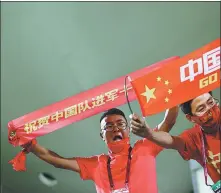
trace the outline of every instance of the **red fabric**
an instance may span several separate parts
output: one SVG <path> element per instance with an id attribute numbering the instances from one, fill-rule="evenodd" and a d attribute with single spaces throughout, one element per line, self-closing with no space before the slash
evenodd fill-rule
<path id="1" fill-rule="evenodd" d="M 201 143 L 201 141 L 202 133 L 200 128 L 197 124 L 191 129 L 189 129 L 185 131 L 179 136 L 185 144 L 185 149 L 179 151 L 180 155 L 186 160 L 194 159 L 195 160 L 203 166 L 202 141 Z M 207 163 L 208 173 L 215 184 L 219 179 L 220 181 L 220 169 L 221 171 L 220 164 L 220 134 L 218 131 L 216 137 L 206 134 L 206 139 L 208 144 L 208 148 L 206 153 L 207 157 Z"/>
<path id="2" fill-rule="evenodd" d="M 183 57 L 174 61 L 169 62 L 165 64 L 163 68 L 156 68 L 154 71 L 146 73 L 147 74 L 136 79 L 132 79 L 131 83 L 134 90 L 137 96 L 142 112 L 143 116 L 147 116 L 164 111 L 164 110 L 175 106 L 198 96 L 202 94 L 220 87 L 220 39 L 218 39 Z"/>
<path id="3" fill-rule="evenodd" d="M 20 153 L 16 155 L 16 157 L 9 161 L 9 164 L 12 164 L 14 170 L 17 171 L 26 171 L 26 165 L 25 167 L 26 161 L 26 156 L 24 151 L 21 151 Z"/>
<path id="4" fill-rule="evenodd" d="M 155 158 L 162 148 L 151 142 L 146 139 L 144 139 L 136 142 L 133 148 L 129 182 L 129 188 L 130 192 L 135 193 L 158 193 L 157 185 L 156 166 Z M 110 189 L 107 171 L 107 155 L 102 154 L 102 155 L 95 156 L 88 158 L 77 158 L 77 161 L 81 170 L 80 175 L 83 180 L 93 180 L 96 187 L 97 193 L 109 193 Z M 111 154 L 111 170 L 115 187 L 115 189 L 123 188 L 125 180 L 126 172 L 126 168 L 128 157 L 127 155 L 128 149 L 122 153 L 118 154 Z"/>
<path id="5" fill-rule="evenodd" d="M 23 148 L 23 150 L 16 155 L 13 159 L 9 161 L 9 164 L 12 164 L 14 170 L 17 171 L 26 171 L 26 154 L 30 152 L 31 150 L 32 145 L 35 145 L 37 142 L 37 140 L 36 139 L 32 140 L 30 143 L 29 141 L 30 145 L 27 145 L 27 148 Z"/>
<path id="6" fill-rule="evenodd" d="M 68 125 L 92 116 L 102 112 L 108 109 L 122 105 L 126 103 L 125 95 L 124 90 L 124 82 L 125 76 L 121 77 L 96 87 L 75 95 L 35 111 L 13 120 L 8 123 L 8 128 L 9 142 L 14 146 L 20 146 L 28 142 L 37 137 L 42 136 L 55 131 Z M 146 67 L 136 71 L 129 74 L 132 78 L 136 78 L 154 70 L 154 69 L 163 67 L 166 63 L 179 58 L 178 56 L 175 56 Z M 128 88 L 129 100 L 132 101 L 136 99 L 136 96 L 131 86 L 128 83 Z M 14 136 L 10 136 L 12 132 L 16 132 Z"/>
<path id="7" fill-rule="evenodd" d="M 119 141 L 117 141 L 111 142 L 107 144 L 109 156 L 113 156 L 113 158 L 116 154 L 123 155 L 128 155 L 128 150 L 130 146 L 130 138 L 128 137 L 123 139 Z"/>

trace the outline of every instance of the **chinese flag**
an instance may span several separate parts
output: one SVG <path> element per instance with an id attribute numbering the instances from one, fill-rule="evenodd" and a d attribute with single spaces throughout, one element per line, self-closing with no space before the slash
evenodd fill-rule
<path id="1" fill-rule="evenodd" d="M 155 70 L 131 81 L 131 84 L 135 92 L 139 102 L 142 112 L 143 116 L 146 116 L 158 113 L 187 101 L 209 91 L 213 90 L 220 87 L 220 39 L 218 39 L 201 48 L 175 61 L 169 62 L 162 67 Z"/>

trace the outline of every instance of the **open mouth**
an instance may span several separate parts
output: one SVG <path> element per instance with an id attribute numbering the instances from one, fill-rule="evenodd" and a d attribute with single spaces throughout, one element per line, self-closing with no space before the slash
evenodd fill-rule
<path id="1" fill-rule="evenodd" d="M 123 139 L 122 136 L 118 135 L 114 136 L 113 140 L 115 141 L 119 141 Z"/>

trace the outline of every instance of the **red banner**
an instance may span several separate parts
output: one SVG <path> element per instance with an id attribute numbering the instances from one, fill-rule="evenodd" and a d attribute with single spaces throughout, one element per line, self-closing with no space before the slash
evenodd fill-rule
<path id="1" fill-rule="evenodd" d="M 33 112 L 27 114 L 8 123 L 8 129 L 9 141 L 12 145 L 16 146 L 20 146 L 37 137 L 45 135 L 68 125 L 92 116 L 114 107 L 122 105 L 126 103 L 124 87 L 124 76 L 116 79 L 89 90 L 55 103 Z M 129 76 L 133 78 L 137 78 L 157 69 L 162 68 L 166 64 L 171 61 L 177 60 L 180 57 L 176 56 L 162 61 L 129 74 Z M 129 100 L 132 101 L 136 99 L 136 96 L 130 84 L 127 88 L 129 95 Z"/>
<path id="2" fill-rule="evenodd" d="M 133 88 L 137 96 L 142 112 L 143 116 L 146 116 L 161 112 L 167 109 L 182 103 L 198 96 L 202 94 L 213 90 L 220 87 L 220 39 L 218 39 L 189 54 L 177 60 L 169 62 L 163 66 L 163 68 L 156 69 L 149 73 L 149 72 L 145 75 L 136 79 L 131 77 L 132 81 L 131 82 Z"/>

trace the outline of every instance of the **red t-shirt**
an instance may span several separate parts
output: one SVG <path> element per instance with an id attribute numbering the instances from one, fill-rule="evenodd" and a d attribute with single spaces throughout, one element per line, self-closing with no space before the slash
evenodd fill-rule
<path id="1" fill-rule="evenodd" d="M 199 126 L 195 125 L 194 127 L 190 129 L 185 131 L 179 136 L 183 141 L 185 144 L 185 149 L 179 151 L 180 155 L 186 160 L 194 159 L 195 160 L 203 166 L 202 142 L 201 138 L 202 136 L 202 132 Z M 207 148 L 206 156 L 207 158 L 207 167 L 208 173 L 215 184 L 219 179 L 220 181 L 220 134 L 218 131 L 216 137 L 206 134 L 205 133 L 207 143 L 207 147 L 205 143 L 205 145 Z"/>
<path id="2" fill-rule="evenodd" d="M 133 193 L 158 193 L 157 183 L 156 168 L 155 158 L 157 155 L 163 148 L 153 143 L 146 139 L 142 139 L 137 141 L 134 146 L 131 153 L 132 157 L 131 164 L 129 182 L 129 191 Z M 76 158 L 80 168 L 80 175 L 83 180 L 93 180 L 96 187 L 97 193 L 110 193 L 110 187 L 107 170 L 107 164 L 108 156 L 103 154 L 101 155 L 95 156 L 87 158 Z M 128 157 L 127 155 L 123 155 L 117 156 L 111 158 L 111 170 L 113 178 L 114 185 L 116 189 L 124 188 L 125 184 L 126 169 Z"/>

